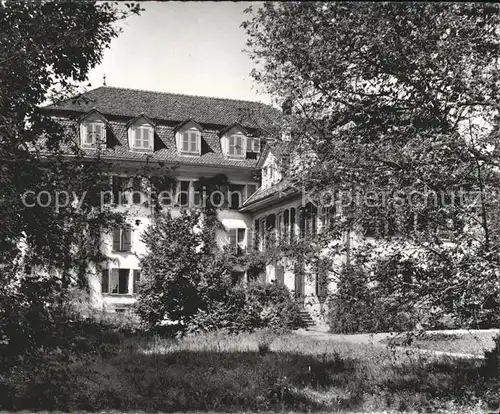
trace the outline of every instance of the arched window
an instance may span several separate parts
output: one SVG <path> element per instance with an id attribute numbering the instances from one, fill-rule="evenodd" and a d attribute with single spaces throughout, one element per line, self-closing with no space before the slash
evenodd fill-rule
<path id="1" fill-rule="evenodd" d="M 284 239 L 284 232 L 283 217 L 283 213 L 279 213 L 277 219 L 277 238 L 279 243 L 282 243 Z"/>
<path id="2" fill-rule="evenodd" d="M 286 209 L 283 214 L 283 236 L 284 242 L 288 242 L 289 241 L 290 227 L 290 213 L 288 209 Z"/>
<path id="3" fill-rule="evenodd" d="M 80 141 L 82 148 L 94 149 L 101 148 L 106 146 L 106 121 L 102 115 L 96 110 L 92 110 L 81 119 L 80 124 Z"/>
<path id="4" fill-rule="evenodd" d="M 128 130 L 129 146 L 132 151 L 143 152 L 150 152 L 154 151 L 154 125 L 151 120 L 144 115 L 142 115 L 130 121 L 128 125 Z"/>
<path id="5" fill-rule="evenodd" d="M 201 142 L 202 126 L 191 120 L 187 121 L 177 128 L 176 138 L 178 151 L 182 154 L 187 155 L 201 155 Z"/>
<path id="6" fill-rule="evenodd" d="M 221 141 L 221 147 L 223 152 L 228 158 L 241 159 L 245 159 L 247 150 L 247 132 L 238 124 L 236 124 L 222 132 Z M 251 144 L 253 148 L 253 140 Z"/>

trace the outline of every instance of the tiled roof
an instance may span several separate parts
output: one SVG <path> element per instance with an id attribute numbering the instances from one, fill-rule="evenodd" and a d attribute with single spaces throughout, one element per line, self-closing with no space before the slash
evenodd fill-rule
<path id="1" fill-rule="evenodd" d="M 94 108 L 105 116 L 110 115 L 131 118 L 144 114 L 153 119 L 174 122 L 181 122 L 191 119 L 201 124 L 210 125 L 227 126 L 238 123 L 247 128 L 262 129 L 279 121 L 280 111 L 270 106 L 258 102 L 168 93 L 129 89 L 103 86 L 89 91 L 77 97 L 69 99 L 59 103 L 46 106 L 46 110 L 70 111 L 86 113 Z"/>
<path id="2" fill-rule="evenodd" d="M 69 127 L 82 115 L 94 110 L 107 119 L 107 148 L 99 152 L 102 157 L 112 159 L 155 160 L 178 164 L 205 165 L 256 168 L 257 159 L 232 160 L 227 158 L 221 151 L 220 134 L 225 128 L 238 124 L 247 129 L 249 135 L 264 137 L 262 131 L 279 121 L 280 112 L 271 106 L 256 102 L 138 90 L 103 86 L 85 93 L 77 97 L 43 107 L 50 113 L 67 120 L 60 120 Z M 128 144 L 127 123 L 143 114 L 155 123 L 155 152 L 147 154 L 131 151 Z M 202 126 L 202 154 L 198 156 L 188 156 L 179 154 L 175 142 L 175 128 L 191 119 Z M 90 156 L 95 155 L 95 150 L 84 150 Z M 79 136 L 74 137 L 79 141 Z"/>
<path id="3" fill-rule="evenodd" d="M 285 156 L 290 155 L 292 148 L 292 142 L 288 141 L 285 142 L 281 141 L 275 141 L 268 144 L 265 148 L 261 155 L 257 164 L 257 168 L 261 168 L 266 158 L 268 153 L 271 152 L 278 158 Z"/>
<path id="4" fill-rule="evenodd" d="M 175 127 L 163 125 L 156 125 L 155 130 L 154 143 L 155 151 L 152 153 L 143 153 L 132 151 L 129 149 L 127 128 L 125 122 L 109 121 L 107 127 L 107 148 L 99 151 L 100 156 L 106 159 L 121 159 L 159 161 L 176 164 L 193 165 L 205 165 L 235 167 L 252 168 L 256 167 L 257 159 L 252 159 L 234 160 L 226 158 L 223 154 L 221 149 L 220 138 L 217 130 L 204 130 L 201 135 L 201 156 L 187 156 L 179 154 L 176 147 L 175 136 Z M 77 135 L 80 128 L 75 128 L 76 124 L 69 120 L 61 121 L 66 126 L 68 131 L 75 131 Z M 96 150 L 84 150 L 87 155 L 92 156 L 96 155 Z M 79 135 L 74 138 L 79 142 Z"/>
<path id="5" fill-rule="evenodd" d="M 252 205 L 267 198 L 271 198 L 278 199 L 282 197 L 287 196 L 296 192 L 296 190 L 293 185 L 289 180 L 285 179 L 269 187 L 261 187 L 250 197 L 246 200 L 242 207 L 243 209 Z"/>

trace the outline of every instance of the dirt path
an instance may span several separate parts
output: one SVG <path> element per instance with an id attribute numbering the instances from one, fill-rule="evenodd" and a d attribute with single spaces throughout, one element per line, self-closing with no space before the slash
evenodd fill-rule
<path id="1" fill-rule="evenodd" d="M 296 334 L 327 341 L 369 345 L 374 346 L 387 348 L 387 344 L 381 342 L 395 336 L 395 333 L 358 334 L 334 334 L 328 332 L 328 327 L 322 326 L 318 326 L 307 330 L 303 329 L 296 330 Z M 450 352 L 410 347 L 397 346 L 397 351 L 406 353 L 410 352 L 440 356 L 445 356 L 457 358 L 476 359 L 484 359 L 484 355 L 465 353 Z M 487 332 L 484 330 L 451 330 L 427 331 L 427 333 L 456 334 L 474 334 L 480 332 Z M 498 333 L 499 329 L 491 329 L 491 333 Z"/>

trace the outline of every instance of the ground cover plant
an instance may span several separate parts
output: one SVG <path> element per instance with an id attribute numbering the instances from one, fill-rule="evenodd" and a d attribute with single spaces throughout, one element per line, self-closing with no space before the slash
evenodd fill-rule
<path id="1" fill-rule="evenodd" d="M 499 398 L 495 381 L 483 367 L 484 361 L 453 359 L 415 353 L 398 353 L 382 347 L 322 340 L 290 333 L 280 335 L 267 331 L 234 335 L 217 332 L 178 339 L 137 333 L 129 335 L 110 330 L 79 339 L 79 346 L 69 352 L 63 349 L 46 352 L 43 357 L 33 358 L 9 372 L 4 372 L 0 379 L 0 408 L 11 410 L 25 409 L 90 410 L 112 409 L 172 412 L 194 410 L 239 411 L 293 410 L 298 411 L 448 410 L 454 412 L 467 410 L 498 409 Z"/>

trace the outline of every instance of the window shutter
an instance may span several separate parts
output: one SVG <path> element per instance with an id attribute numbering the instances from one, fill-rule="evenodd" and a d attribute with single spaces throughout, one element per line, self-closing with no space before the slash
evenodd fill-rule
<path id="1" fill-rule="evenodd" d="M 101 143 L 100 143 L 105 149 L 107 142 L 107 138 L 106 133 L 107 131 L 106 124 L 103 124 L 101 130 Z"/>
<path id="2" fill-rule="evenodd" d="M 154 149 L 154 130 L 153 128 L 149 128 L 148 131 L 148 139 L 149 141 L 147 149 L 148 148 L 152 150 Z"/>
<path id="3" fill-rule="evenodd" d="M 236 246 L 237 229 L 230 229 L 229 232 L 229 244 L 232 246 Z"/>
<path id="4" fill-rule="evenodd" d="M 109 270 L 107 269 L 102 269 L 101 278 L 101 293 L 109 293 Z"/>
<path id="5" fill-rule="evenodd" d="M 94 128 L 95 124 L 91 123 L 89 123 L 88 125 L 87 123 L 86 134 L 86 145 L 92 145 L 94 142 L 95 131 Z"/>
<path id="6" fill-rule="evenodd" d="M 96 143 L 100 143 L 102 139 L 102 125 L 99 123 L 95 123 L 93 124 L 94 128 L 94 133 L 95 141 Z"/>
<path id="7" fill-rule="evenodd" d="M 116 229 L 114 230 L 113 231 L 113 251 L 120 251 L 121 243 L 120 239 L 121 235 L 121 233 L 120 229 Z"/>
<path id="8" fill-rule="evenodd" d="M 244 150 L 243 137 L 239 136 L 238 135 L 236 142 L 237 140 L 237 152 L 236 150 L 237 155 L 242 155 Z"/>
<path id="9" fill-rule="evenodd" d="M 114 267 L 111 271 L 110 286 L 109 293 L 113 293 L 115 294 L 119 293 L 119 269 Z"/>
<path id="10" fill-rule="evenodd" d="M 85 143 L 86 135 L 87 128 L 85 123 L 83 122 L 81 123 L 80 124 L 80 145 L 82 145 L 82 147 Z"/>
<path id="11" fill-rule="evenodd" d="M 253 138 L 253 152 L 258 153 L 260 152 L 260 138 Z"/>
<path id="12" fill-rule="evenodd" d="M 141 134 L 142 128 L 138 127 L 137 127 L 135 128 L 134 129 L 135 133 L 134 134 L 134 148 L 141 148 L 142 144 L 142 139 Z"/>
<path id="13" fill-rule="evenodd" d="M 254 232 L 252 228 L 248 228 L 247 231 L 247 248 L 250 252 L 253 248 L 254 240 Z"/>
<path id="14" fill-rule="evenodd" d="M 138 293 L 138 289 L 141 277 L 141 270 L 139 269 L 133 269 L 133 292 L 131 293 Z"/>
<path id="15" fill-rule="evenodd" d="M 189 151 L 189 131 L 185 131 L 183 134 L 182 141 L 182 151 Z"/>
<path id="16" fill-rule="evenodd" d="M 127 251 L 127 252 L 131 250 L 131 234 L 130 230 L 122 230 L 122 251 Z"/>

